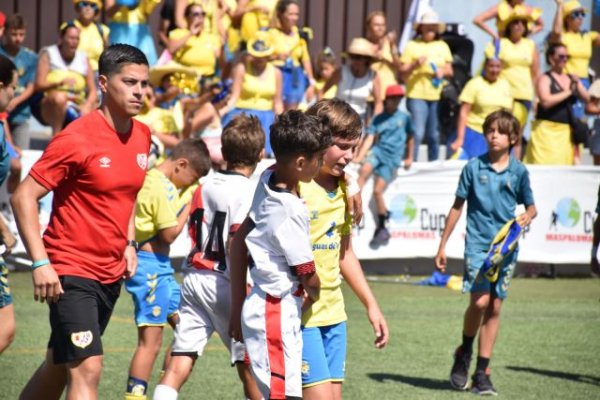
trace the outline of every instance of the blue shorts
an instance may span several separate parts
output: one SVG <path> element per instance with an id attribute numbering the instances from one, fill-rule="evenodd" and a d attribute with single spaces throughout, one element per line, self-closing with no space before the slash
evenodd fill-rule
<path id="1" fill-rule="evenodd" d="M 466 126 L 464 139 L 462 147 L 462 151 L 457 159 L 464 160 L 468 160 L 479 156 L 488 152 L 488 147 L 487 143 L 483 134 L 472 129 Z"/>
<path id="2" fill-rule="evenodd" d="M 499 271 L 498 280 L 492 284 L 481 271 L 489 250 L 472 251 L 466 250 L 464 255 L 465 259 L 465 269 L 463 279 L 463 293 L 469 292 L 472 293 L 482 293 L 480 292 L 490 293 L 494 296 L 501 299 L 506 299 L 509 286 L 517 264 L 518 247 L 512 254 L 506 257 Z"/>
<path id="3" fill-rule="evenodd" d="M 137 326 L 158 326 L 165 325 L 169 316 L 177 312 L 180 301 L 180 288 L 174 277 L 169 257 L 142 251 L 137 252 L 138 261 L 138 265 L 136 273 L 133 277 L 125 282 L 125 286 L 128 292 L 132 295 L 135 308 L 135 321 Z"/>
<path id="4" fill-rule="evenodd" d="M 9 272 L 7 266 L 0 256 L 0 308 L 2 308 L 11 304 L 12 304 L 12 297 L 9 286 L 8 281 L 8 274 Z"/>
<path id="5" fill-rule="evenodd" d="M 302 327 L 303 344 L 302 357 L 302 383 L 303 387 L 308 387 L 329 381 L 334 382 L 343 382 L 345 374 L 346 344 L 346 321 L 337 324 L 321 327 Z"/>
<path id="6" fill-rule="evenodd" d="M 389 161 L 386 156 L 381 154 L 377 151 L 372 150 L 367 154 L 366 163 L 373 165 L 373 171 L 374 175 L 382 178 L 386 183 L 390 183 L 394 178 L 397 170 L 399 166 L 394 163 Z"/>

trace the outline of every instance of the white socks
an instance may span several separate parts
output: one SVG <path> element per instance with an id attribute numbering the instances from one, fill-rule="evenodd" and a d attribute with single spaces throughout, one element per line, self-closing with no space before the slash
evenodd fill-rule
<path id="1" fill-rule="evenodd" d="M 160 384 L 156 386 L 154 391 L 153 400 L 177 400 L 178 394 L 178 392 L 173 388 L 167 385 Z"/>

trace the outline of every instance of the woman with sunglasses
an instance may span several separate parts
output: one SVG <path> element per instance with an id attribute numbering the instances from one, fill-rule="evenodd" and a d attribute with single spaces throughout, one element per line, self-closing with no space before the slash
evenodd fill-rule
<path id="1" fill-rule="evenodd" d="M 98 62 L 100 55 L 109 42 L 109 27 L 97 21 L 97 19 L 102 8 L 102 0 L 73 0 L 77 17 L 70 22 L 79 28 L 80 32 L 80 41 L 77 49 L 87 55 L 94 72 L 98 71 Z"/>
<path id="2" fill-rule="evenodd" d="M 506 28 L 502 38 L 489 43 L 485 50 L 485 58 L 498 58 L 502 64 L 501 77 L 507 80 L 511 88 L 511 93 L 514 100 L 512 112 L 519 122 L 521 127 L 521 137 L 514 147 L 514 154 L 517 159 L 521 159 L 521 140 L 523 129 L 527 122 L 532 105 L 534 94 L 534 83 L 540 74 L 539 57 L 534 41 L 528 38 L 529 32 L 528 27 L 533 20 L 531 14 L 521 6 L 514 6 L 512 13 L 506 18 Z"/>
<path id="3" fill-rule="evenodd" d="M 452 55 L 447 44 L 440 39 L 440 35 L 445 29 L 445 24 L 441 23 L 437 14 L 433 10 L 424 13 L 414 27 L 416 34 L 415 39 L 408 42 L 401 57 L 400 75 L 407 84 L 407 107 L 412 116 L 414 124 L 414 160 L 418 161 L 420 144 L 425 139 L 428 146 L 428 161 L 436 161 L 439 157 L 438 103 L 441 97 L 443 79 L 453 75 L 452 60 Z"/>
<path id="4" fill-rule="evenodd" d="M 586 10 L 579 1 L 571 0 L 564 2 L 561 0 L 556 0 L 557 8 L 553 24 L 553 29 L 550 35 L 550 43 L 562 43 L 566 46 L 569 56 L 565 68 L 566 72 L 577 76 L 586 89 L 590 86 L 589 74 L 588 70 L 594 46 L 600 46 L 600 34 L 596 31 L 584 31 L 583 28 L 584 17 L 586 16 Z M 577 118 L 584 118 L 584 105 L 580 102 L 576 102 L 573 108 L 574 116 Z"/>
<path id="5" fill-rule="evenodd" d="M 214 35 L 204 30 L 204 26 L 205 12 L 200 4 L 189 4 L 185 9 L 184 13 L 186 20 L 187 28 L 179 28 L 170 32 L 167 47 L 168 51 L 172 54 L 175 61 L 185 66 L 195 69 L 199 76 L 206 80 L 214 75 L 217 61 L 220 56 L 222 44 L 218 35 Z"/>
<path id="6" fill-rule="evenodd" d="M 119 43 L 128 44 L 136 47 L 142 51 L 146 56 L 150 66 L 153 66 L 157 60 L 157 54 L 152 33 L 148 21 L 152 13 L 162 0 L 105 0 L 105 14 L 111 20 L 108 24 L 110 29 L 109 40 L 110 43 Z"/>
<path id="7" fill-rule="evenodd" d="M 503 34 L 506 29 L 507 23 L 507 19 L 513 11 L 514 7 L 519 6 L 523 8 L 527 13 L 531 15 L 531 22 L 529 22 L 528 28 L 532 34 L 539 32 L 543 29 L 542 10 L 539 8 L 526 5 L 524 0 L 501 0 L 498 4 L 494 5 L 482 12 L 474 18 L 473 23 L 478 27 L 488 34 L 494 39 L 499 39 Z M 494 18 L 496 22 L 497 31 L 494 31 L 485 23 Z"/>
<path id="8" fill-rule="evenodd" d="M 567 47 L 563 44 L 554 43 L 549 45 L 546 54 L 546 60 L 551 68 L 539 78 L 536 84 L 536 90 L 539 101 L 535 120 L 532 126 L 531 138 L 527 146 L 524 162 L 531 164 L 560 165 L 574 165 L 576 149 L 571 140 L 570 109 L 574 101 L 578 98 L 587 103 L 589 98 L 585 88 L 577 77 L 567 73 L 565 69 L 568 59 Z"/>

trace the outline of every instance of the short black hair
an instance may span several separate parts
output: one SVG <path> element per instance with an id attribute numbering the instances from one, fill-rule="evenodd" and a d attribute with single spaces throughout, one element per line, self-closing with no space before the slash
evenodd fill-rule
<path id="1" fill-rule="evenodd" d="M 550 43 L 547 48 L 545 54 L 545 59 L 547 64 L 550 65 L 550 60 L 555 54 L 557 49 L 562 48 L 560 47 L 566 48 L 565 44 L 560 42 L 556 42 L 554 43 Z"/>
<path id="2" fill-rule="evenodd" d="M 100 56 L 99 63 L 99 74 L 102 75 L 109 76 L 120 72 L 123 66 L 129 64 L 135 64 L 149 66 L 148 60 L 143 52 L 136 47 L 127 44 L 117 43 L 118 44 L 113 44 L 104 50 Z"/>
<path id="3" fill-rule="evenodd" d="M 277 159 L 286 158 L 299 155 L 303 155 L 310 158 L 328 148 L 332 142 L 331 134 L 329 126 L 320 117 L 313 115 L 309 115 L 297 110 L 290 110 L 280 114 L 271 126 L 270 144 Z"/>
<path id="4" fill-rule="evenodd" d="M 0 55 L 0 81 L 4 86 L 8 85 L 13 82 L 14 73 L 17 69 L 14 63 L 8 58 L 4 56 Z"/>
<path id="5" fill-rule="evenodd" d="M 204 141 L 199 138 L 193 139 L 189 138 L 181 141 L 172 149 L 169 159 L 173 160 L 182 159 L 186 159 L 190 164 L 190 165 L 199 176 L 204 176 L 211 170 L 211 163 L 209 151 Z"/>

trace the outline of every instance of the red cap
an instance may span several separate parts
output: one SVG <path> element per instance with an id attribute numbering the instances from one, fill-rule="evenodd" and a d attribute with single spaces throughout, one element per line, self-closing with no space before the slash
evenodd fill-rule
<path id="1" fill-rule="evenodd" d="M 0 28 L 4 27 L 5 23 L 6 17 L 4 13 L 0 11 Z"/>
<path id="2" fill-rule="evenodd" d="M 404 96 L 405 92 L 404 93 L 404 89 L 401 85 L 395 84 L 387 87 L 385 94 L 385 98 L 399 96 Z"/>

